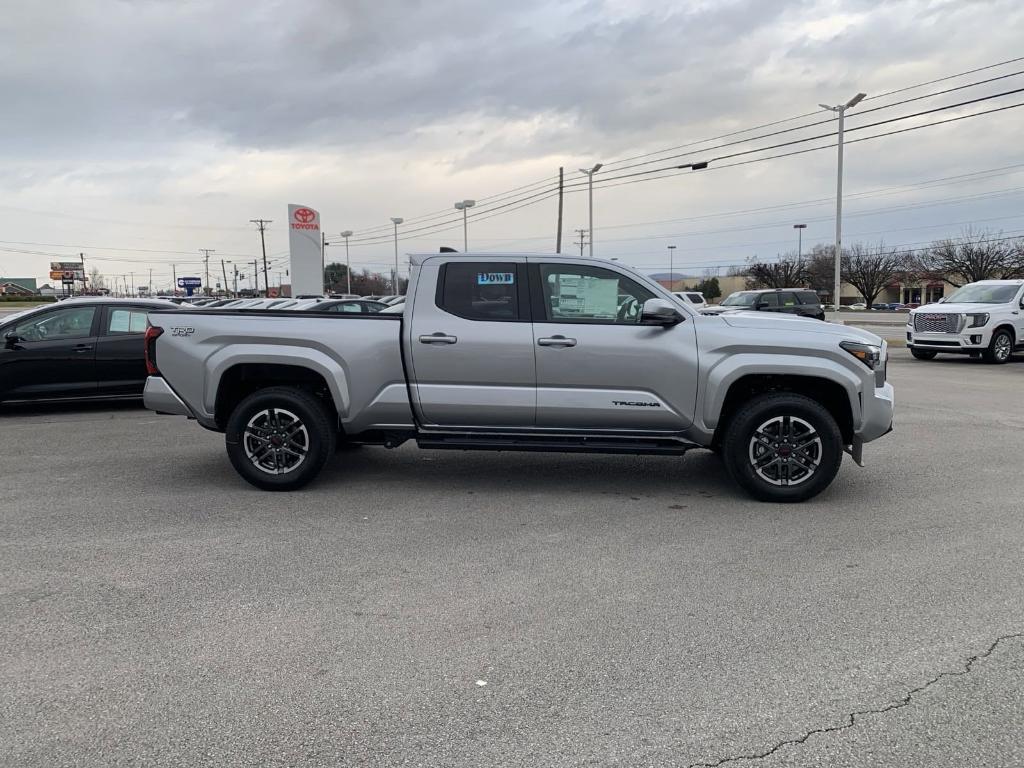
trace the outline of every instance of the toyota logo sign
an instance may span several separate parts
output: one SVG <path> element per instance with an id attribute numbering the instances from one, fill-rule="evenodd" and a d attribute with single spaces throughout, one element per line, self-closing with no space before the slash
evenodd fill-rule
<path id="1" fill-rule="evenodd" d="M 294 214 L 296 221 L 303 224 L 307 224 L 313 221 L 316 217 L 316 212 L 308 208 L 297 208 Z"/>

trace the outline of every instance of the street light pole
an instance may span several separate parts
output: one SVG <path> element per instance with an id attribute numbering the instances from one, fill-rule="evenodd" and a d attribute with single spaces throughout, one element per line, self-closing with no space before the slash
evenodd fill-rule
<path id="1" fill-rule="evenodd" d="M 674 245 L 668 245 L 667 247 L 669 252 L 670 264 L 670 291 L 674 290 L 674 251 L 677 247 Z"/>
<path id="2" fill-rule="evenodd" d="M 468 252 L 468 230 L 467 215 L 468 209 L 475 205 L 475 200 L 467 199 L 454 204 L 455 209 L 463 211 L 464 229 L 464 252 Z"/>
<path id="3" fill-rule="evenodd" d="M 585 174 L 588 178 L 588 194 L 589 216 L 589 257 L 593 258 L 594 227 L 593 222 L 593 175 L 600 170 L 603 164 L 597 163 L 590 169 L 579 169 L 581 173 Z"/>
<path id="4" fill-rule="evenodd" d="M 802 257 L 802 231 L 808 226 L 805 224 L 794 224 L 793 228 L 798 230 L 798 259 Z"/>
<path id="5" fill-rule="evenodd" d="M 400 295 L 399 284 L 400 286 L 399 273 L 398 246 L 398 226 L 405 220 L 400 217 L 392 217 L 391 220 L 394 225 L 394 241 L 395 267 L 393 283 L 394 295 Z"/>
<path id="6" fill-rule="evenodd" d="M 837 178 L 836 226 L 834 260 L 834 308 L 838 311 L 840 304 L 841 274 L 841 240 L 842 206 L 843 158 L 843 145 L 844 121 L 846 110 L 854 107 L 867 96 L 863 93 L 859 93 L 845 103 L 835 106 L 820 104 L 818 105 L 837 114 L 838 118 L 837 142 L 838 154 Z"/>
<path id="7" fill-rule="evenodd" d="M 347 293 L 351 295 L 351 274 L 349 254 L 349 238 L 354 233 L 350 230 L 347 230 L 340 233 L 345 240 L 346 256 Z"/>

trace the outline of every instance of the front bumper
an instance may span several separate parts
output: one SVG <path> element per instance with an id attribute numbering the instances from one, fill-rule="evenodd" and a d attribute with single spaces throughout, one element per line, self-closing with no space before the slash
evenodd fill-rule
<path id="1" fill-rule="evenodd" d="M 883 386 L 874 388 L 865 392 L 862 404 L 862 416 L 860 429 L 855 431 L 855 438 L 862 443 L 869 442 L 881 437 L 891 431 L 893 426 L 894 406 L 894 387 L 887 381 Z"/>
<path id="2" fill-rule="evenodd" d="M 194 419 L 194 415 L 190 410 L 161 376 L 149 376 L 146 380 L 143 397 L 145 407 L 160 414 L 173 415 L 182 415 Z"/>
<path id="3" fill-rule="evenodd" d="M 987 348 L 991 340 L 992 328 L 988 327 L 981 327 L 967 328 L 958 333 L 928 333 L 915 331 L 911 325 L 906 326 L 907 347 L 936 352 L 962 353 L 979 352 Z"/>

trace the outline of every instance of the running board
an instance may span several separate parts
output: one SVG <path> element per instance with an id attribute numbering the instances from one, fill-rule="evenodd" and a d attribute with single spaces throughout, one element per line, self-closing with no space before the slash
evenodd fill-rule
<path id="1" fill-rule="evenodd" d="M 509 451 L 528 451 L 582 453 L 681 455 L 692 448 L 701 447 L 696 444 L 673 438 L 623 438 L 604 436 L 528 435 L 464 434 L 437 435 L 420 435 L 416 440 L 419 448 L 430 449 Z"/>

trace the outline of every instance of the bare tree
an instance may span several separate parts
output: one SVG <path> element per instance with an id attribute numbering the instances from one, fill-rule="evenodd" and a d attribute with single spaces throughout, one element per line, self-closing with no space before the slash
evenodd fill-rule
<path id="1" fill-rule="evenodd" d="M 761 262 L 755 257 L 748 258 L 748 288 L 777 288 L 798 287 L 806 285 L 808 281 L 807 263 L 804 258 L 794 253 L 789 253 L 781 256 L 774 262 Z"/>
<path id="2" fill-rule="evenodd" d="M 969 283 L 989 279 L 1007 279 L 1024 277 L 1024 254 L 1019 246 L 1002 237 L 1000 233 L 994 234 L 987 230 L 979 231 L 967 229 L 960 238 L 936 241 L 930 248 L 918 255 L 917 260 L 918 272 L 921 279 L 943 280 L 956 287 Z"/>
<path id="3" fill-rule="evenodd" d="M 879 293 L 906 269 L 909 256 L 905 253 L 893 248 L 886 248 L 883 243 L 872 250 L 858 243 L 850 247 L 841 258 L 842 280 L 857 289 L 870 310 Z"/>

